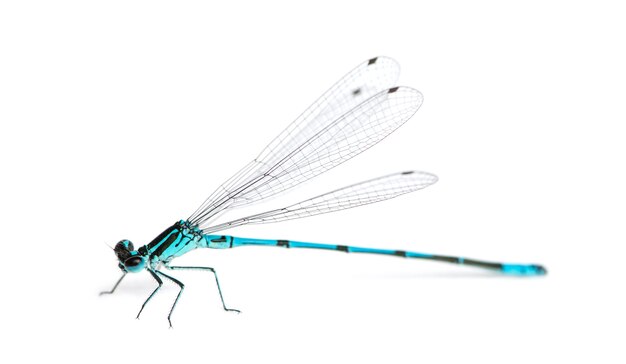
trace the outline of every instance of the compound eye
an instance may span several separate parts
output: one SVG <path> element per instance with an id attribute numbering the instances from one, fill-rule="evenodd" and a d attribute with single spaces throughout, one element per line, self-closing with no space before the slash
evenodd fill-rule
<path id="1" fill-rule="evenodd" d="M 134 268 L 139 266 L 143 263 L 143 259 L 140 257 L 131 257 L 124 262 L 124 265 L 129 268 Z"/>
<path id="2" fill-rule="evenodd" d="M 126 271 L 136 273 L 134 272 L 139 272 L 143 270 L 145 266 L 145 261 L 144 257 L 135 255 L 128 258 L 124 261 L 124 266 Z"/>

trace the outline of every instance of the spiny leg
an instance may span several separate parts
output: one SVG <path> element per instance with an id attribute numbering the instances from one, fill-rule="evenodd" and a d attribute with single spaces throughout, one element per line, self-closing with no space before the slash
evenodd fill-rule
<path id="1" fill-rule="evenodd" d="M 208 267 L 186 266 L 172 266 L 166 265 L 165 268 L 172 270 L 195 270 L 208 271 L 212 272 L 215 278 L 218 290 L 223 307 L 225 311 L 231 311 L 239 313 L 241 312 L 240 310 L 228 308 L 226 307 L 221 289 L 217 275 L 217 274 L 214 268 Z"/>
<path id="2" fill-rule="evenodd" d="M 158 283 L 158 287 L 153 291 L 143 304 L 139 312 L 138 313 L 136 318 L 139 319 L 140 315 L 143 310 L 145 306 L 155 294 L 161 287 L 163 283 L 162 281 L 153 270 L 149 269 L 148 270 L 148 271 L 157 282 Z"/>
<path id="3" fill-rule="evenodd" d="M 160 271 L 156 270 L 155 272 L 160 275 L 161 275 L 170 280 L 179 286 L 180 288 L 179 292 L 174 302 L 168 315 L 168 321 L 171 329 L 172 328 L 171 317 L 171 316 L 181 295 L 184 289 L 184 284 L 178 280 Z"/>
<path id="4" fill-rule="evenodd" d="M 124 272 L 123 274 L 118 280 L 110 291 L 103 291 L 99 293 L 99 295 L 108 294 L 113 294 L 116 289 L 126 275 L 128 273 Z"/>

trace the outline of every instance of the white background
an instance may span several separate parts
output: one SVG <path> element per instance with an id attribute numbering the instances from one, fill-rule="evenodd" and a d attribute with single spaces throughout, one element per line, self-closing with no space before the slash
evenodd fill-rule
<path id="1" fill-rule="evenodd" d="M 207 2 L 122 1 L 5 2 L 0 5 L 0 112 L 2 257 L 1 320 L 3 362 L 120 362 L 185 363 L 234 362 L 545 363 L 568 362 L 624 363 L 624 323 L 623 277 L 625 196 L 624 142 L 625 96 L 624 11 L 615 2 L 549 1 L 469 1 L 407 2 L 383 1 L 285 3 L 266 1 L 218 5 Z M 227 303 L 244 311 L 240 315 L 222 312 L 212 277 L 192 271 L 175 275 L 188 285 L 173 317 L 175 329 L 168 329 L 166 315 L 177 291 L 168 283 L 137 321 L 133 317 L 155 284 L 147 274 L 130 275 L 114 296 L 98 297 L 98 291 L 110 288 L 120 274 L 109 246 L 125 237 L 143 245 L 175 221 L 188 216 L 212 190 L 254 156 L 323 91 L 358 63 L 377 55 L 393 56 L 404 67 L 400 83 L 422 90 L 426 100 L 414 118 L 384 142 L 289 196 L 293 199 L 387 173 L 417 168 L 438 174 L 440 181 L 428 189 L 381 204 L 305 220 L 229 231 L 238 235 L 405 249 L 494 260 L 544 263 L 551 273 L 544 279 L 508 278 L 464 267 L 386 257 L 253 247 L 222 251 L 196 251 L 178 260 L 181 264 L 211 265 L 218 270 Z"/>

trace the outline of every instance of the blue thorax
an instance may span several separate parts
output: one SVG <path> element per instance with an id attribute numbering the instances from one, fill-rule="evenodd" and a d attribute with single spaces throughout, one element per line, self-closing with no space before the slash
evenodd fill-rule
<path id="1" fill-rule="evenodd" d="M 182 255 L 198 247 L 203 238 L 202 234 L 197 226 L 191 226 L 186 220 L 180 220 L 164 231 L 151 242 L 139 248 L 138 253 L 149 258 L 150 267 L 155 268 L 160 263 L 167 263 L 174 258 Z"/>

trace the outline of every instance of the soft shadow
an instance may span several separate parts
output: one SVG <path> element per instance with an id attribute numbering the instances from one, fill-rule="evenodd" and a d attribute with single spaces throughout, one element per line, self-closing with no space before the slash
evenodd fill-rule
<path id="1" fill-rule="evenodd" d="M 155 281 L 145 280 L 129 280 L 128 282 L 124 281 L 119 285 L 113 295 L 121 294 L 126 295 L 133 295 L 142 296 L 149 295 L 158 285 Z M 171 284 L 165 282 L 159 292 L 168 292 L 174 288 Z M 100 290 L 95 294 L 99 295 L 100 291 L 107 291 L 113 286 L 114 282 L 112 282 L 110 287 L 102 286 Z M 106 295 L 101 295 L 104 297 L 109 296 L 108 294 Z"/>
<path id="2" fill-rule="evenodd" d="M 546 276 L 522 276 L 506 275 L 499 272 L 484 271 L 468 272 L 442 271 L 435 271 L 433 272 L 409 273 L 383 274 L 375 275 L 367 275 L 368 278 L 395 279 L 465 279 L 469 278 L 474 279 L 519 279 L 540 278 Z"/>

